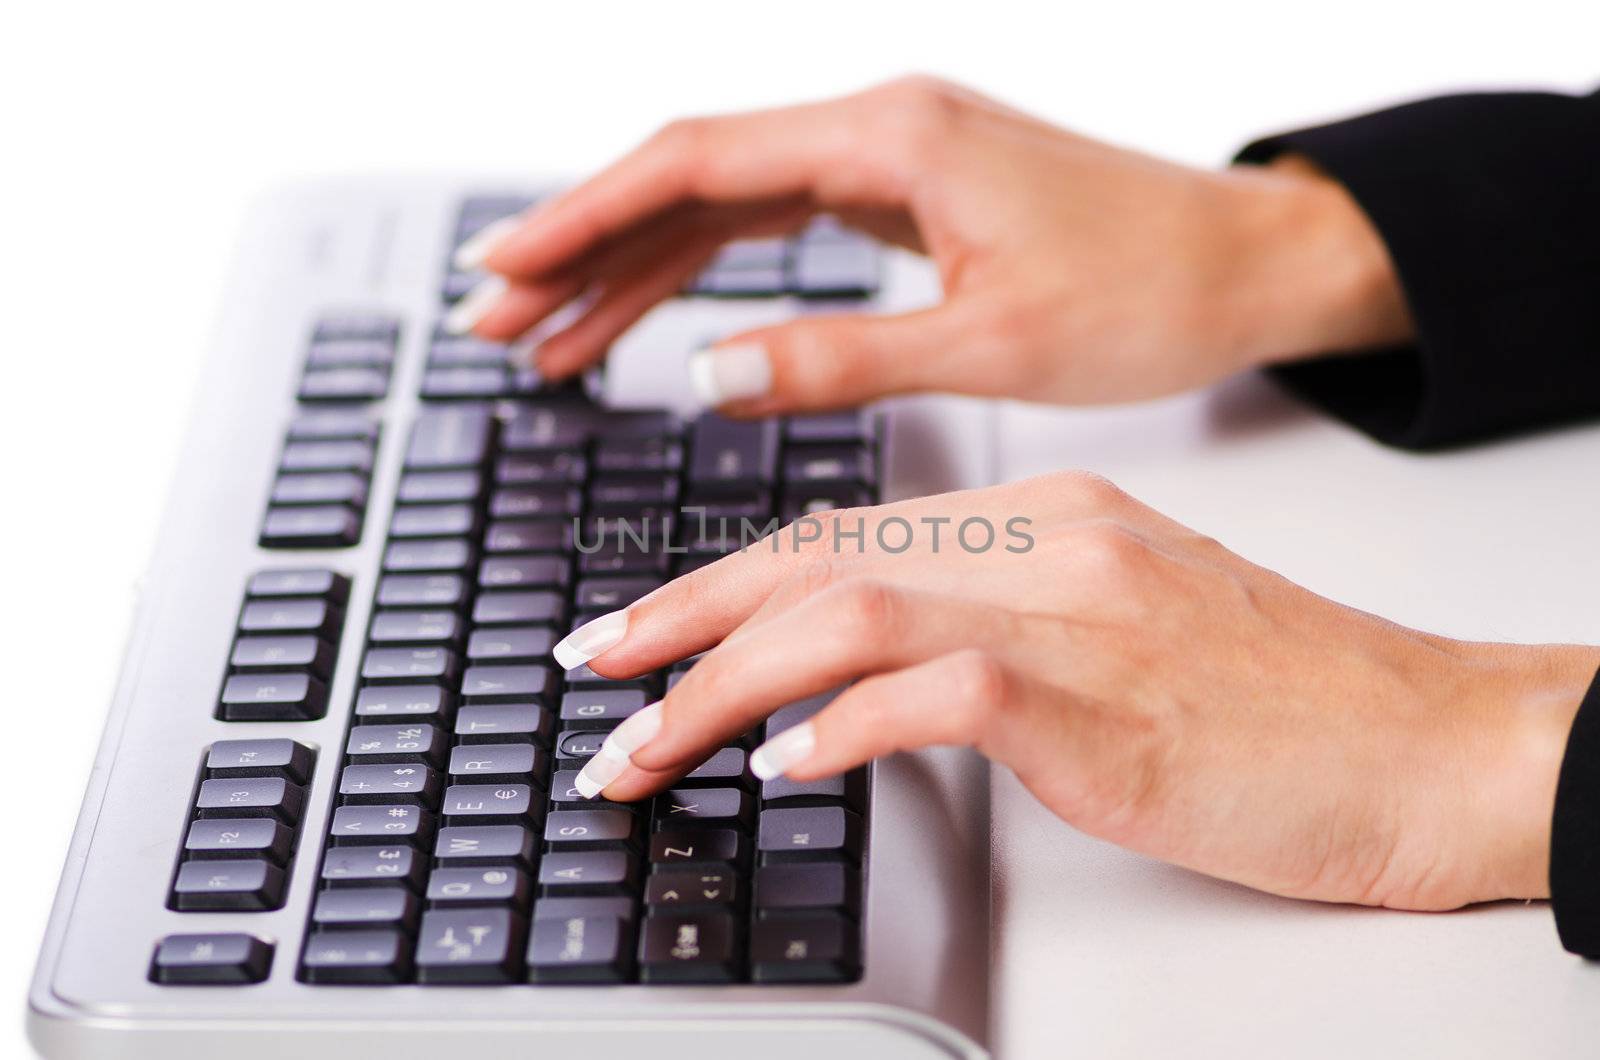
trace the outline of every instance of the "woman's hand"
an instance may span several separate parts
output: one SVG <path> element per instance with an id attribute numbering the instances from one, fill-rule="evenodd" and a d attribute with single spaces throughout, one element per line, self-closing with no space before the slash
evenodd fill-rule
<path id="1" fill-rule="evenodd" d="M 461 250 L 463 266 L 485 265 L 499 275 L 458 305 L 453 322 L 492 339 L 513 339 L 580 294 L 588 309 L 536 351 L 538 368 L 550 378 L 568 377 L 599 360 L 608 345 L 651 306 L 675 293 L 730 239 L 793 232 L 820 210 L 934 259 L 943 285 L 944 303 L 909 315 L 814 317 L 737 336 L 702 354 L 693 374 L 706 400 L 737 416 L 842 406 L 897 392 L 940 390 L 1070 403 L 1121 401 L 1178 391 L 1272 361 L 1401 341 L 1411 329 L 1387 253 L 1360 211 L 1339 186 L 1292 158 L 1268 169 L 1196 170 L 1076 136 L 954 86 L 914 77 L 837 100 L 764 112 L 676 122 L 600 175 L 519 220 L 494 226 Z"/>
<path id="2" fill-rule="evenodd" d="M 586 768 L 583 786 L 627 802 L 660 789 L 782 705 L 855 681 L 809 723 L 774 738 L 751 758 L 758 774 L 818 779 L 896 751 L 938 744 L 971 745 L 1012 770 L 1051 810 L 1087 833 L 1213 875 L 1284 895 L 1417 909 L 1446 909 L 1481 900 L 1545 896 L 1553 792 L 1568 726 L 1600 658 L 1596 648 L 1465 643 L 1410 630 L 1316 596 L 1145 507 L 1099 478 L 1061 472 L 1006 486 L 817 516 L 657 590 L 629 609 L 573 633 L 557 654 L 612 678 L 628 678 L 710 649 L 661 702 L 622 724 Z"/>

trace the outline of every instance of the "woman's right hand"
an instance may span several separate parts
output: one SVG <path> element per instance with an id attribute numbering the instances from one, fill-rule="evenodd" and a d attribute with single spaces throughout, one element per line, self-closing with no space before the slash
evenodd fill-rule
<path id="1" fill-rule="evenodd" d="M 749 416 L 851 405 L 891 393 L 938 390 L 1066 403 L 1114 402 L 1163 395 L 1273 361 L 1395 342 L 1409 335 L 1409 321 L 1384 245 L 1344 189 L 1298 160 L 1215 172 L 1188 168 L 1077 136 L 954 86 L 914 77 L 836 100 L 763 112 L 676 122 L 598 176 L 462 248 L 463 263 L 499 274 L 459 305 L 453 321 L 489 339 L 514 339 L 577 296 L 587 307 L 570 326 L 540 344 L 538 369 L 554 380 L 582 371 L 651 306 L 677 292 L 729 239 L 794 232 L 819 211 L 933 258 L 942 281 L 944 302 L 910 314 L 815 316 L 738 335 L 698 354 L 691 370 L 703 398 L 728 414 Z"/>

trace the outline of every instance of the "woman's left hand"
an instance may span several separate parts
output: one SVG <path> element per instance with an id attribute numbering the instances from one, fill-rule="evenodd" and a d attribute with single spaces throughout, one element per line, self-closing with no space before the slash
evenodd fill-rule
<path id="1" fill-rule="evenodd" d="M 699 652 L 708 652 L 662 700 L 623 724 L 585 770 L 585 786 L 626 802 L 659 790 L 782 705 L 855 681 L 811 721 L 768 742 L 751 759 L 756 772 L 808 780 L 836 774 L 879 756 L 929 745 L 970 745 L 1012 770 L 1054 812 L 1083 831 L 1196 870 L 1287 896 L 1438 910 L 1483 900 L 1546 896 L 1551 807 L 1566 731 L 1600 657 L 1595 648 L 1468 643 L 1410 630 L 1315 595 L 1155 512 L 1093 475 L 1058 473 L 1005 486 L 809 517 L 763 542 L 668 584 L 629 609 L 569 636 L 560 655 L 614 679 L 636 676 Z"/>

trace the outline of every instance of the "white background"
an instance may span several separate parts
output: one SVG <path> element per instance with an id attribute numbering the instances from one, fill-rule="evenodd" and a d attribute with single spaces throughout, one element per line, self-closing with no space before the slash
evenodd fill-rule
<path id="1" fill-rule="evenodd" d="M 135 581 L 148 553 L 236 227 L 253 194 L 297 175 L 392 170 L 580 172 L 605 160 L 671 117 L 843 92 L 909 70 L 944 74 L 1078 129 L 1200 164 L 1216 164 L 1251 135 L 1459 86 L 1536 85 L 1581 89 L 1600 81 L 1600 6 L 1589 0 L 1517 4 L 1208 2 L 1204 3 L 745 3 L 726 4 L 26 4 L 0 18 L 0 293 L 3 315 L 0 409 L 0 698 L 5 867 L 0 877 L 0 1004 L 18 1009 L 119 659 Z M 0 1056 L 22 1048 L 18 1024 L 0 1033 Z"/>

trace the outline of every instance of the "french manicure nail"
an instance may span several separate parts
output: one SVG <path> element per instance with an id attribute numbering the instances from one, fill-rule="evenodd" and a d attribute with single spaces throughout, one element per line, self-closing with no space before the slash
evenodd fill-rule
<path id="1" fill-rule="evenodd" d="M 657 735 L 662 727 L 662 704 L 658 701 L 643 708 L 626 719 L 604 740 L 598 754 L 629 761 L 632 755 Z"/>
<path id="2" fill-rule="evenodd" d="M 621 640 L 627 630 L 628 618 L 626 610 L 619 610 L 601 616 L 574 630 L 554 646 L 552 652 L 557 663 L 565 670 L 570 670 L 586 663 Z"/>
<path id="3" fill-rule="evenodd" d="M 452 261 L 455 268 L 462 271 L 472 271 L 480 268 L 486 259 L 509 235 L 520 227 L 521 219 L 517 217 L 505 217 L 489 223 L 461 244 L 454 253 Z"/>
<path id="4" fill-rule="evenodd" d="M 471 289 L 452 307 L 443 320 L 444 329 L 451 334 L 465 334 L 498 303 L 508 288 L 506 280 L 498 276 L 490 276 Z"/>
<path id="5" fill-rule="evenodd" d="M 771 363 L 765 346 L 758 343 L 737 343 L 697 351 L 691 355 L 688 364 L 691 384 L 698 398 L 708 406 L 717 406 L 733 401 L 763 396 L 770 391 L 772 383 Z"/>
<path id="6" fill-rule="evenodd" d="M 626 758 L 596 755 L 589 759 L 574 781 L 574 788 L 583 799 L 593 799 L 607 786 L 614 781 L 625 771 L 629 764 Z"/>
<path id="7" fill-rule="evenodd" d="M 760 780 L 769 780 L 784 774 L 791 768 L 810 756 L 815 746 L 815 736 L 813 722 L 807 721 L 782 732 L 757 748 L 750 757 L 750 770 Z"/>

